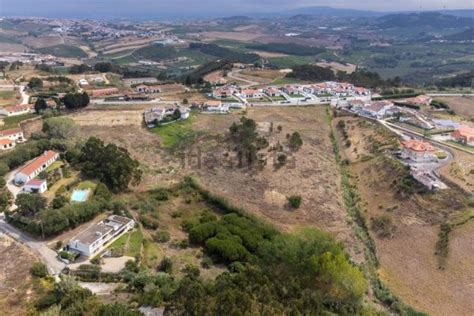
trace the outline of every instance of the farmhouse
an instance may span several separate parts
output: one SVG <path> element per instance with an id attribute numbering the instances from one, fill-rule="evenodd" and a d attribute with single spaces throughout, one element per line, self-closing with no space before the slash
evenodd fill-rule
<path id="1" fill-rule="evenodd" d="M 9 139 L 0 139 L 0 150 L 8 150 L 14 148 L 16 145 L 17 144 L 13 141 Z"/>
<path id="2" fill-rule="evenodd" d="M 78 84 L 82 87 L 88 86 L 89 84 L 89 83 L 86 79 L 82 78 L 78 81 Z"/>
<path id="3" fill-rule="evenodd" d="M 21 168 L 15 175 L 14 182 L 18 184 L 23 184 L 36 177 L 37 175 L 48 167 L 59 158 L 59 154 L 57 152 L 49 150 L 44 152 L 43 154 L 30 161 Z"/>
<path id="4" fill-rule="evenodd" d="M 209 100 L 204 103 L 204 107 L 206 111 L 210 112 L 225 113 L 229 112 L 229 105 L 227 104 L 225 104 L 220 101 L 213 100 Z"/>
<path id="5" fill-rule="evenodd" d="M 68 244 L 69 251 L 70 250 L 76 251 L 84 255 L 89 257 L 95 254 L 101 250 L 110 242 L 121 236 L 123 234 L 134 227 L 135 223 L 133 219 L 115 215 L 111 215 L 107 219 L 89 227 L 70 240 Z"/>
<path id="6" fill-rule="evenodd" d="M 460 143 L 470 146 L 474 146 L 474 128 L 468 126 L 462 125 L 454 131 L 451 135 L 453 139 Z"/>
<path id="7" fill-rule="evenodd" d="M 12 129 L 9 129 L 1 131 L 0 132 L 0 139 L 7 139 L 16 142 L 22 142 L 24 141 L 24 137 L 23 132 L 21 128 L 16 128 Z"/>
<path id="8" fill-rule="evenodd" d="M 22 105 L 6 106 L 2 108 L 0 108 L 0 113 L 1 115 L 10 116 L 14 116 L 26 114 L 31 113 L 33 110 L 33 105 L 27 104 L 29 105 Z"/>
<path id="9" fill-rule="evenodd" d="M 437 159 L 435 155 L 436 150 L 437 149 L 430 144 L 426 142 L 419 140 L 411 139 L 413 140 L 401 141 L 402 146 L 401 157 L 404 159 L 409 159 L 415 162 L 423 162 L 436 161 Z"/>
<path id="10" fill-rule="evenodd" d="M 99 89 L 86 91 L 92 97 L 96 97 L 105 96 L 109 95 L 118 94 L 119 90 L 116 88 L 106 88 L 102 89 Z"/>
<path id="11" fill-rule="evenodd" d="M 47 181 L 44 179 L 32 179 L 27 182 L 23 188 L 23 191 L 27 193 L 44 193 L 46 190 L 47 192 Z"/>
<path id="12" fill-rule="evenodd" d="M 142 84 L 135 87 L 136 92 L 148 94 L 159 93 L 161 92 L 161 90 L 160 86 L 154 85 L 155 86 Z"/>

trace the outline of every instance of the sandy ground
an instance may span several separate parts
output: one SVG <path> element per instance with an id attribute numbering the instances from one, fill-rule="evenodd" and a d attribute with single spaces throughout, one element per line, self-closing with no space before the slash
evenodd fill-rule
<path id="1" fill-rule="evenodd" d="M 30 46 L 36 48 L 40 48 L 53 46 L 61 44 L 64 44 L 64 41 L 62 37 L 58 35 L 47 35 L 49 36 L 31 37 L 27 37 L 22 40 L 25 45 Z"/>
<path id="2" fill-rule="evenodd" d="M 250 41 L 255 40 L 259 38 L 265 34 L 254 33 L 252 32 L 225 32 L 213 31 L 211 32 L 204 32 L 196 34 L 188 34 L 191 35 L 197 35 L 201 36 L 206 39 L 213 40 L 221 39 L 225 39 L 241 41 Z"/>
<path id="3" fill-rule="evenodd" d="M 5 53 L 11 53 L 9 52 L 16 53 L 21 53 L 26 51 L 29 49 L 25 46 L 20 44 L 8 43 L 0 43 L 0 52 Z"/>
<path id="4" fill-rule="evenodd" d="M 287 54 L 274 52 L 258 51 L 252 51 L 252 53 L 258 54 L 260 56 L 264 58 L 270 58 L 283 57 L 288 56 Z"/>
<path id="5" fill-rule="evenodd" d="M 3 315 L 27 315 L 27 305 L 31 300 L 33 295 L 31 287 L 31 279 L 29 270 L 34 262 L 38 260 L 30 250 L 2 233 L 0 233 L 0 309 Z"/>
<path id="6" fill-rule="evenodd" d="M 455 156 L 454 160 L 439 170 L 440 174 L 445 177 L 450 181 L 461 187 L 461 188 L 467 192 L 474 192 L 474 156 L 472 155 L 458 150 L 452 149 Z"/>
<path id="7" fill-rule="evenodd" d="M 346 65 L 336 62 L 318 62 L 317 65 L 323 67 L 329 67 L 333 69 L 335 71 L 343 71 L 349 73 L 351 73 L 355 71 L 357 66 L 353 64 L 344 64 Z"/>
<path id="8" fill-rule="evenodd" d="M 122 284 L 118 283 L 109 283 L 89 282 L 79 282 L 79 285 L 84 288 L 88 289 L 93 293 L 97 295 L 108 295 L 110 294 L 117 288 Z"/>

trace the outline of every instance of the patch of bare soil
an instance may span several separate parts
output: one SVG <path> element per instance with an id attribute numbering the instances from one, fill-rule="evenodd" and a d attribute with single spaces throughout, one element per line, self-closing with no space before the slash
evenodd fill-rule
<path id="1" fill-rule="evenodd" d="M 206 39 L 213 40 L 222 39 L 226 39 L 240 41 L 250 41 L 255 40 L 259 38 L 265 34 L 261 34 L 252 32 L 225 32 L 213 31 L 211 32 L 205 32 L 199 33 L 199 36 L 201 36 Z M 191 35 L 193 34 L 188 34 Z"/>
<path id="2" fill-rule="evenodd" d="M 357 66 L 353 64 L 347 63 L 348 64 L 344 64 L 336 62 L 331 62 L 321 61 L 323 62 L 318 62 L 317 65 L 323 67 L 328 67 L 332 69 L 333 69 L 334 72 L 341 71 L 348 72 L 346 73 L 351 73 L 355 71 Z"/>
<path id="3" fill-rule="evenodd" d="M 4 234 L 0 234 L 0 309 L 3 315 L 27 315 L 27 306 L 33 297 L 32 288 L 32 282 L 29 271 L 32 265 L 37 259 L 29 249 Z"/>
<path id="4" fill-rule="evenodd" d="M 439 173 L 449 181 L 457 185 L 467 192 L 474 192 L 474 159 L 473 155 L 463 152 L 458 150 L 452 149 L 453 154 L 454 152 L 454 157 L 453 161 L 439 169 Z"/>

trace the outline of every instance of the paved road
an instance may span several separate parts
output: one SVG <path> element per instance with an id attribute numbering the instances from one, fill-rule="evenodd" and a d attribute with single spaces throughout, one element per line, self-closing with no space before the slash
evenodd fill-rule
<path id="1" fill-rule="evenodd" d="M 63 262 L 59 261 L 56 257 L 57 256 L 56 252 L 46 246 L 43 242 L 36 240 L 17 229 L 9 224 L 5 222 L 3 212 L 0 216 L 0 230 L 7 234 L 16 240 L 24 244 L 38 254 L 41 259 L 45 264 L 48 268 L 50 274 L 57 276 L 66 266 Z"/>

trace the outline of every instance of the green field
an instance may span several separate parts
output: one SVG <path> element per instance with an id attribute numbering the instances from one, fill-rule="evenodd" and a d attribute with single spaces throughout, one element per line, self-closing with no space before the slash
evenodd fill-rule
<path id="1" fill-rule="evenodd" d="M 271 64 L 272 64 L 280 68 L 291 68 L 296 66 L 303 65 L 310 63 L 315 62 L 315 58 L 306 56 L 285 56 L 283 57 L 278 57 L 268 58 Z"/>
<path id="2" fill-rule="evenodd" d="M 58 57 L 71 58 L 85 58 L 89 56 L 80 48 L 76 46 L 63 44 L 58 44 L 60 45 L 51 46 L 49 47 L 39 48 L 35 49 L 41 53 L 48 54 L 50 54 Z"/>
<path id="3" fill-rule="evenodd" d="M 156 127 L 152 129 L 153 132 L 159 135 L 162 141 L 162 146 L 166 148 L 172 148 L 177 146 L 183 143 L 191 140 L 196 134 L 191 127 L 196 118 L 192 112 L 188 119 L 180 121 L 166 125 Z"/>
<path id="4" fill-rule="evenodd" d="M 141 252 L 141 248 L 143 240 L 143 235 L 142 231 L 139 228 L 134 231 L 131 234 L 128 242 L 128 246 L 124 255 L 134 257 L 139 256 Z"/>
<path id="5" fill-rule="evenodd" d="M 26 120 L 37 117 L 38 115 L 34 113 L 30 113 L 26 114 L 14 116 L 8 117 L 3 118 L 4 124 L 1 128 L 3 130 L 7 129 L 14 128 L 18 127 L 18 124 L 23 121 Z"/>

